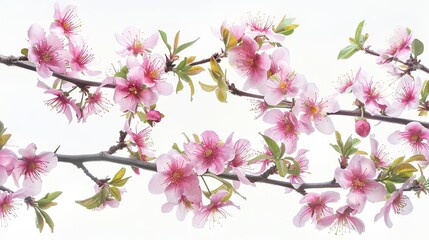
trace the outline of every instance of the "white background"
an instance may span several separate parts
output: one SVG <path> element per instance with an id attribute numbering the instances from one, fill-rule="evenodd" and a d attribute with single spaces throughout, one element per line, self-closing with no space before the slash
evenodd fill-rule
<path id="1" fill-rule="evenodd" d="M 197 44 L 182 54 L 205 58 L 221 49 L 222 44 L 211 32 L 211 27 L 218 28 L 224 20 L 235 21 L 248 12 L 261 12 L 274 16 L 278 20 L 284 15 L 295 18 L 300 27 L 284 44 L 290 50 L 292 67 L 306 76 L 308 82 L 316 82 L 324 94 L 333 93 L 333 83 L 343 74 L 362 66 L 386 86 L 393 81 L 375 62 L 374 58 L 360 53 L 346 61 L 336 61 L 339 50 L 348 44 L 348 37 L 353 36 L 355 28 L 361 20 L 366 20 L 364 31 L 370 34 L 368 42 L 377 50 L 387 47 L 387 40 L 397 26 L 409 26 L 413 31 L 414 35 L 425 43 L 429 42 L 427 3 L 419 1 L 288 1 L 277 1 L 102 1 L 60 1 L 61 7 L 72 3 L 78 6 L 78 14 L 83 23 L 83 33 L 89 37 L 89 43 L 96 55 L 99 69 L 103 71 L 102 77 L 111 73 L 111 64 L 117 66 L 121 58 L 114 53 L 120 48 L 113 35 L 131 24 L 149 34 L 159 29 L 164 30 L 171 39 L 177 30 L 181 30 L 182 41 L 188 41 L 201 37 Z M 93 195 L 93 182 L 74 166 L 60 162 L 58 167 L 43 179 L 44 183 L 42 192 L 63 191 L 58 206 L 48 210 L 56 225 L 53 235 L 46 229 L 40 235 L 34 225 L 36 215 L 23 204 L 17 212 L 17 217 L 8 221 L 8 227 L 0 227 L 0 239 L 230 239 L 234 238 L 251 239 L 353 239 L 374 238 L 399 239 L 421 236 L 427 225 L 427 217 L 429 213 L 428 198 L 418 199 L 409 193 L 416 208 L 409 216 L 392 216 L 394 228 L 389 230 L 382 220 L 374 224 L 373 218 L 383 204 L 369 204 L 361 216 L 365 223 L 366 230 L 362 237 L 354 233 L 337 236 L 327 230 L 319 231 L 309 224 L 301 228 L 294 227 L 291 220 L 301 206 L 298 202 L 302 196 L 295 193 L 285 194 L 281 187 L 258 184 L 256 188 L 243 187 L 239 190 L 247 199 L 234 198 L 235 203 L 241 206 L 241 210 L 227 209 L 231 216 L 214 227 L 201 230 L 192 227 L 190 215 L 184 222 L 177 221 L 174 213 L 162 214 L 160 209 L 165 200 L 164 195 L 151 195 L 147 189 L 147 183 L 153 173 L 144 171 L 137 177 L 128 168 L 127 175 L 133 176 L 126 188 L 120 208 L 100 211 L 89 211 L 73 202 Z M 86 124 L 68 123 L 65 117 L 57 114 L 44 105 L 43 101 L 49 98 L 35 85 L 39 77 L 36 73 L 14 67 L 0 66 L 0 119 L 8 128 L 8 132 L 13 134 L 9 147 L 15 151 L 34 141 L 40 150 L 52 151 L 60 144 L 59 153 L 66 154 L 96 153 L 105 150 L 116 141 L 123 124 L 118 107 L 114 106 L 110 112 L 101 117 L 90 117 Z M 250 138 L 254 150 L 262 150 L 262 142 L 257 133 L 262 132 L 269 126 L 260 120 L 253 120 L 255 113 L 248 111 L 251 107 L 249 100 L 229 95 L 228 104 L 219 104 L 213 94 L 204 93 L 197 85 L 197 91 L 193 102 L 189 102 L 189 90 L 159 100 L 159 108 L 167 117 L 153 129 L 151 136 L 158 155 L 167 151 L 175 141 L 181 146 L 184 140 L 182 132 L 189 134 L 211 129 L 217 131 L 224 140 L 231 132 L 235 132 L 235 138 Z M 37 23 L 47 30 L 53 18 L 54 1 L 1 1 L 0 26 L 0 53 L 4 55 L 19 55 L 20 49 L 27 46 L 27 30 L 31 24 Z M 310 174 L 306 181 L 312 182 L 331 180 L 337 164 L 337 156 L 328 144 L 334 142 L 334 137 L 316 133 L 310 136 L 301 136 L 299 148 L 309 148 Z M 111 176 L 118 170 L 119 166 L 108 163 L 87 164 L 90 171 L 100 178 Z M 345 137 L 353 132 L 353 118 L 334 117 L 334 122 Z M 379 124 L 375 132 L 384 143 L 389 132 L 403 127 L 389 124 Z M 402 150 L 389 146 L 393 158 L 407 153 Z M 344 99 L 340 103 L 343 109 L 351 109 L 351 99 Z M 210 78 L 207 72 L 194 80 L 209 83 Z M 243 81 L 232 74 L 230 80 L 240 86 Z M 363 150 L 369 151 L 369 144 L 366 140 L 360 145 Z M 169 80 L 175 85 L 177 77 L 169 76 Z M 159 42 L 158 51 L 165 51 L 165 47 Z M 335 207 L 345 204 L 344 197 Z M 422 57 L 425 64 L 428 59 L 425 52 Z M 223 61 L 222 66 L 229 67 L 227 61 Z M 419 73 L 426 80 L 428 75 Z M 104 78 L 100 77 L 94 80 L 100 81 Z"/>

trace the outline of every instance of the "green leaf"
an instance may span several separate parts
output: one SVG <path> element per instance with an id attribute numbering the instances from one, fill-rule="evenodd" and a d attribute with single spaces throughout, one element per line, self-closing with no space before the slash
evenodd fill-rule
<path id="1" fill-rule="evenodd" d="M 285 177 L 288 172 L 288 167 L 287 169 L 286 162 L 282 159 L 278 159 L 275 161 L 275 165 L 278 172 L 281 177 Z"/>
<path id="2" fill-rule="evenodd" d="M 412 52 L 414 55 L 416 57 L 422 54 L 424 50 L 424 45 L 419 39 L 415 38 L 412 42 L 411 46 L 412 48 Z"/>
<path id="3" fill-rule="evenodd" d="M 109 191 L 107 188 L 103 188 L 93 196 L 89 198 L 88 199 L 75 201 L 77 203 L 87 208 L 88 209 L 94 209 L 98 207 L 103 203 L 104 203 L 109 193 Z"/>
<path id="4" fill-rule="evenodd" d="M 419 170 L 414 167 L 414 166 L 409 163 L 403 163 L 398 165 L 393 169 L 392 173 L 395 175 L 408 175 L 410 173 L 416 172 Z"/>
<path id="5" fill-rule="evenodd" d="M 288 173 L 297 176 L 295 175 L 299 175 L 301 173 L 300 166 L 299 162 L 298 162 L 294 160 L 292 160 L 293 164 L 288 170 Z"/>
<path id="6" fill-rule="evenodd" d="M 190 42 L 185 43 L 177 47 L 177 48 L 174 52 L 174 54 L 177 54 L 187 48 L 194 44 L 199 38 L 196 39 Z"/>
<path id="7" fill-rule="evenodd" d="M 420 94 L 421 94 L 421 97 L 420 102 L 425 102 L 427 98 L 427 97 L 429 94 L 429 81 L 427 80 L 426 79 L 423 83 Z M 1 135 L 1 130 L 0 133 Z"/>
<path id="8" fill-rule="evenodd" d="M 417 155 L 412 156 L 406 160 L 404 161 L 408 163 L 410 162 L 419 161 L 426 161 L 426 160 L 425 156 L 421 154 L 417 154 Z"/>
<path id="9" fill-rule="evenodd" d="M 272 154 L 278 159 L 279 159 L 283 156 L 280 156 L 280 149 L 279 147 L 275 141 L 269 137 L 260 133 L 259 133 L 263 138 Z"/>
<path id="10" fill-rule="evenodd" d="M 218 86 L 214 85 L 211 85 L 205 84 L 201 82 L 199 82 L 200 85 L 203 90 L 207 92 L 211 92 L 215 90 Z"/>
<path id="11" fill-rule="evenodd" d="M 118 188 L 113 186 L 113 187 L 108 188 L 110 189 L 110 193 L 112 197 L 113 196 L 117 201 L 121 201 L 121 196 L 120 192 Z"/>
<path id="12" fill-rule="evenodd" d="M 226 179 L 221 178 L 216 175 L 212 173 L 205 173 L 204 176 L 208 176 L 213 178 L 217 180 L 231 188 L 234 192 L 235 193 L 241 197 L 246 200 L 246 197 L 245 197 L 238 192 L 232 185 L 232 184 L 225 180 Z"/>
<path id="13" fill-rule="evenodd" d="M 158 30 L 161 36 L 162 40 L 168 49 L 170 53 L 171 51 L 171 46 L 168 44 L 167 37 L 166 33 L 161 30 Z"/>
<path id="14" fill-rule="evenodd" d="M 130 178 L 131 177 L 127 177 L 122 179 L 121 179 L 110 183 L 110 185 L 117 187 L 123 187 L 127 182 Z"/>
<path id="15" fill-rule="evenodd" d="M 123 67 L 122 67 L 120 71 L 115 73 L 114 77 L 120 77 L 126 79 L 127 77 L 128 72 L 128 68 L 125 66 Z"/>
<path id="16" fill-rule="evenodd" d="M 175 36 L 174 40 L 173 51 L 175 53 L 178 46 L 179 41 L 180 31 L 178 31 Z"/>
<path id="17" fill-rule="evenodd" d="M 109 182 L 111 183 L 115 181 L 119 181 L 118 180 L 122 179 L 126 172 L 126 170 L 123 166 L 115 175 L 111 181 Z"/>
<path id="18" fill-rule="evenodd" d="M 405 157 L 403 156 L 401 157 L 400 157 L 396 159 L 390 164 L 391 168 L 395 168 L 394 167 L 402 162 L 403 162 L 403 161 Z"/>
<path id="19" fill-rule="evenodd" d="M 343 145 L 343 143 L 341 135 L 338 131 L 335 131 L 336 141 L 338 145 L 341 150 L 340 154 L 341 153 L 342 153 L 344 143 Z"/>
<path id="20" fill-rule="evenodd" d="M 43 205 L 44 205 L 49 203 L 56 199 L 56 198 L 62 194 L 62 192 L 60 191 L 55 191 L 57 192 L 48 193 L 42 198 L 36 201 L 38 204 L 40 208 L 42 204 Z"/>
<path id="21" fill-rule="evenodd" d="M 339 146 L 338 145 L 330 144 L 334 149 L 335 151 L 341 154 L 342 154 L 342 152 Z"/>
<path id="22" fill-rule="evenodd" d="M 0 121 L 0 135 L 3 135 L 4 131 L 5 133 L 6 127 L 5 129 L 4 125 L 2 121 Z"/>
<path id="23" fill-rule="evenodd" d="M 350 57 L 359 50 L 359 47 L 353 44 L 342 49 L 339 53 L 337 57 L 337 59 L 348 59 Z"/>
<path id="24" fill-rule="evenodd" d="M 280 152 L 279 156 L 282 157 L 284 155 L 285 151 L 285 144 L 282 142 L 281 141 Z"/>
<path id="25" fill-rule="evenodd" d="M 275 157 L 270 155 L 262 154 L 260 155 L 259 155 L 254 158 L 250 159 L 247 163 L 249 165 L 253 164 L 263 159 L 268 159 L 275 160 Z"/>
<path id="26" fill-rule="evenodd" d="M 396 186 L 391 182 L 389 181 L 385 181 L 383 182 L 386 187 L 386 189 L 389 194 L 394 192 L 396 190 Z"/>
<path id="27" fill-rule="evenodd" d="M 355 32 L 355 39 L 354 37 L 356 45 L 362 47 L 363 41 L 362 34 L 362 30 L 364 23 L 364 21 L 361 21 L 358 25 Z"/>
<path id="28" fill-rule="evenodd" d="M 176 86 L 176 95 L 179 91 L 183 90 L 184 87 L 182 81 L 180 79 L 179 77 L 178 82 Z"/>
<path id="29" fill-rule="evenodd" d="M 55 232 L 54 231 L 54 223 L 50 216 L 44 211 L 39 209 L 39 210 L 43 217 L 46 223 L 47 223 L 51 230 L 51 233 Z"/>
<path id="30" fill-rule="evenodd" d="M 176 67 L 176 71 L 179 70 L 183 70 L 184 66 L 185 67 L 187 63 L 187 58 L 184 58 Z"/>
<path id="31" fill-rule="evenodd" d="M 216 88 L 215 92 L 218 100 L 221 102 L 226 103 L 227 101 L 227 91 L 224 90 L 220 88 Z"/>
<path id="32" fill-rule="evenodd" d="M 172 149 L 173 149 L 180 153 L 183 153 L 183 151 L 180 151 L 182 150 L 178 147 L 177 143 L 174 143 L 172 147 Z"/>
<path id="33" fill-rule="evenodd" d="M 187 81 L 186 81 L 190 88 L 191 101 L 193 100 L 193 96 L 195 93 L 195 89 L 194 85 L 192 81 L 189 77 L 188 75 L 184 75 L 188 78 L 190 79 Z"/>
<path id="34" fill-rule="evenodd" d="M 28 48 L 22 48 L 21 50 L 21 54 L 27 57 L 28 57 Z"/>
<path id="35" fill-rule="evenodd" d="M 11 134 L 4 134 L 0 136 L 0 149 L 5 145 L 10 138 L 11 136 Z"/>
<path id="36" fill-rule="evenodd" d="M 35 207 L 34 210 L 35 208 L 36 218 L 36 227 L 38 228 L 39 232 L 43 232 L 42 231 L 44 227 L 44 221 L 43 216 Z"/>

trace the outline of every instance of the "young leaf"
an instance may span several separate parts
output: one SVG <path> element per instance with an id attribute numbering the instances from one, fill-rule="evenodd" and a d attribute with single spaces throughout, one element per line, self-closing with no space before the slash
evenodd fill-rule
<path id="1" fill-rule="evenodd" d="M 87 208 L 88 209 L 94 209 L 98 207 L 103 203 L 104 203 L 108 195 L 109 191 L 107 188 L 103 188 L 93 196 L 89 198 L 88 199 L 75 201 L 77 203 Z"/>
<path id="2" fill-rule="evenodd" d="M 127 182 L 130 178 L 131 177 L 127 177 L 122 179 L 121 179 L 110 183 L 110 185 L 117 187 L 123 187 Z"/>
<path id="3" fill-rule="evenodd" d="M 182 81 L 180 79 L 179 77 L 178 82 L 176 86 L 176 95 L 179 91 L 183 90 L 184 87 Z"/>
<path id="4" fill-rule="evenodd" d="M 216 88 L 215 92 L 218 100 L 221 102 L 226 103 L 227 101 L 227 91 L 224 90 L 219 88 Z"/>
<path id="5" fill-rule="evenodd" d="M 111 181 L 109 182 L 111 183 L 115 181 L 117 181 L 121 179 L 122 179 L 122 178 L 126 172 L 126 170 L 123 166 L 115 175 Z"/>
<path id="6" fill-rule="evenodd" d="M 168 49 L 169 51 L 170 53 L 171 51 L 171 46 L 168 44 L 167 37 L 166 33 L 161 30 L 158 30 L 164 43 Z"/>
<path id="7" fill-rule="evenodd" d="M 39 232 L 43 232 L 42 231 L 44 227 L 44 222 L 43 215 L 40 213 L 38 209 L 34 208 L 35 209 L 36 217 L 36 227 L 38 228 Z"/>
<path id="8" fill-rule="evenodd" d="M 22 48 L 21 50 L 21 54 L 27 57 L 28 57 L 28 48 Z"/>
<path id="9" fill-rule="evenodd" d="M 354 37 L 356 45 L 360 46 L 361 47 L 362 47 L 363 41 L 362 34 L 362 30 L 364 23 L 364 21 L 361 21 L 358 25 L 355 32 L 355 39 Z"/>
<path id="10" fill-rule="evenodd" d="M 121 201 L 121 195 L 119 189 L 116 187 L 113 186 L 109 188 L 110 190 L 111 197 L 112 195 L 117 201 Z"/>
<path id="11" fill-rule="evenodd" d="M 272 154 L 278 159 L 279 159 L 283 156 L 280 156 L 280 149 L 279 147 L 275 141 L 269 137 L 260 133 L 259 133 L 263 138 Z"/>
<path id="12" fill-rule="evenodd" d="M 352 44 L 342 49 L 339 53 L 337 57 L 337 59 L 348 59 L 350 57 L 359 50 L 359 47 L 356 45 Z"/>
<path id="13" fill-rule="evenodd" d="M 200 85 L 203 90 L 207 92 L 211 92 L 215 90 L 217 87 L 216 85 L 208 85 L 201 82 L 199 82 Z"/>
<path id="14" fill-rule="evenodd" d="M 46 223 L 47 223 L 51 230 L 51 233 L 55 232 L 54 231 L 54 223 L 50 216 L 44 211 L 39 209 L 39 210 L 43 217 Z"/>
<path id="15" fill-rule="evenodd" d="M 275 162 L 275 165 L 278 172 L 281 177 L 285 177 L 288 172 L 288 167 L 287 169 L 286 163 L 285 161 L 281 159 L 277 159 Z"/>
<path id="16" fill-rule="evenodd" d="M 194 44 L 199 38 L 196 39 L 190 42 L 185 43 L 177 47 L 177 48 L 174 52 L 175 55 L 187 48 Z"/>
<path id="17" fill-rule="evenodd" d="M 415 38 L 412 42 L 411 47 L 412 45 L 412 52 L 414 55 L 416 57 L 422 54 L 424 50 L 424 45 L 419 39 Z"/>
<path id="18" fill-rule="evenodd" d="M 175 53 L 177 49 L 179 41 L 180 31 L 178 31 L 175 36 L 173 48 L 173 52 Z"/>

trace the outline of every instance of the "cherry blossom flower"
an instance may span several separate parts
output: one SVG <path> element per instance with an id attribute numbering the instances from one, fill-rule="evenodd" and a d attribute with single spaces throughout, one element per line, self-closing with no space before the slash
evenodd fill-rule
<path id="1" fill-rule="evenodd" d="M 365 118 L 360 118 L 362 119 L 357 119 L 355 122 L 355 132 L 360 136 L 364 138 L 368 136 L 371 130 L 371 126 Z"/>
<path id="2" fill-rule="evenodd" d="M 168 202 L 163 205 L 161 210 L 163 213 L 167 213 L 172 211 L 175 206 L 177 206 L 176 215 L 176 216 L 179 221 L 183 221 L 185 218 L 188 212 L 192 211 L 195 214 L 200 207 L 201 203 L 201 201 L 197 202 L 193 202 L 186 198 L 186 196 L 182 195 L 182 196 L 178 202 L 179 203 L 174 203 Z"/>
<path id="3" fill-rule="evenodd" d="M 17 184 L 21 176 L 24 176 L 24 188 L 28 182 L 32 182 L 36 185 L 41 185 L 41 174 L 46 174 L 56 167 L 58 160 L 54 153 L 50 152 L 42 152 L 36 156 L 36 146 L 34 143 L 30 143 L 25 149 L 21 149 L 18 151 L 22 156 L 14 170 L 12 174 Z"/>
<path id="4" fill-rule="evenodd" d="M 172 149 L 168 154 L 162 154 L 156 159 L 157 172 L 151 179 L 149 183 L 149 190 L 151 193 L 158 194 L 165 193 L 165 194 L 169 203 L 179 203 L 183 195 L 188 200 L 195 203 L 197 202 L 201 202 L 201 190 L 199 186 L 199 182 L 198 177 L 193 170 L 193 167 L 190 161 L 183 155 Z"/>
<path id="5" fill-rule="evenodd" d="M 94 93 L 89 93 L 87 99 L 86 99 L 84 107 L 82 111 L 82 118 L 83 122 L 86 122 L 87 118 L 91 115 L 95 114 L 99 115 L 102 113 L 108 112 L 109 108 L 113 105 L 103 96 L 103 94 L 101 91 L 101 87 L 98 87 L 95 91 Z"/>
<path id="6" fill-rule="evenodd" d="M 146 107 L 149 107 L 156 103 L 158 95 L 149 88 L 145 87 L 143 78 L 144 74 L 142 70 L 137 68 L 132 68 L 134 69 L 130 69 L 127 75 L 127 80 L 120 77 L 115 77 L 114 80 L 116 86 L 114 94 L 114 102 L 120 105 L 120 111 L 128 111 L 135 112 L 138 104 L 142 102 Z"/>
<path id="7" fill-rule="evenodd" d="M 413 40 L 413 37 L 410 29 L 406 28 L 399 27 L 395 30 L 395 34 L 391 37 L 389 41 L 390 45 L 389 49 L 385 50 L 380 56 L 377 60 L 378 63 L 383 64 L 391 62 L 395 58 L 400 59 L 398 60 L 406 61 L 411 53 L 411 44 Z"/>
<path id="8" fill-rule="evenodd" d="M 346 169 L 337 168 L 335 172 L 335 178 L 341 187 L 345 189 L 351 189 L 347 196 L 347 204 L 358 212 L 361 212 L 364 208 L 367 200 L 371 202 L 376 202 L 384 200 L 386 194 L 386 190 L 382 184 L 375 181 L 374 179 L 376 176 L 376 170 L 375 165 L 373 161 L 369 159 L 359 155 L 354 155 Z"/>
<path id="9" fill-rule="evenodd" d="M 48 78 L 52 75 L 54 71 L 58 73 L 66 73 L 66 64 L 70 56 L 68 52 L 64 50 L 63 44 L 57 36 L 53 35 L 46 37 L 45 31 L 37 24 L 33 24 L 28 31 L 28 36 L 30 45 L 28 53 L 28 60 L 36 64 L 36 70 L 39 75 L 44 78 Z"/>
<path id="10" fill-rule="evenodd" d="M 288 49 L 284 47 L 277 47 L 271 55 L 271 63 L 269 72 L 269 76 L 271 76 L 281 71 L 280 67 L 283 65 L 287 65 L 285 67 L 289 68 L 290 62 L 290 54 Z"/>
<path id="11" fill-rule="evenodd" d="M 228 191 L 222 190 L 210 196 L 210 201 L 212 202 L 208 205 L 201 206 L 195 215 L 192 221 L 194 227 L 199 228 L 203 228 L 208 220 L 211 224 L 218 223 L 221 218 L 226 218 L 228 214 L 223 208 L 229 206 L 234 206 L 238 208 L 231 200 L 224 201 L 223 198 L 228 195 Z"/>
<path id="12" fill-rule="evenodd" d="M 347 230 L 354 230 L 360 234 L 365 231 L 365 227 L 363 221 L 358 218 L 353 216 L 357 212 L 350 207 L 346 205 L 338 209 L 335 214 L 325 217 L 319 220 L 317 224 L 317 229 L 321 230 L 331 225 L 331 231 L 335 229 L 335 234 L 343 234 Z"/>
<path id="13" fill-rule="evenodd" d="M 234 152 L 233 147 L 229 144 L 222 143 L 216 133 L 212 131 L 206 131 L 201 134 L 202 142 L 200 143 L 189 142 L 184 144 L 184 148 L 187 156 L 191 159 L 192 163 L 193 164 L 198 175 L 204 174 L 208 170 L 215 174 L 220 174 L 224 172 L 225 164 L 234 158 Z"/>
<path id="14" fill-rule="evenodd" d="M 381 146 L 380 148 L 378 141 L 375 139 L 375 135 L 373 134 L 370 135 L 371 154 L 370 156 L 371 160 L 373 160 L 377 169 L 380 168 L 389 166 L 390 160 L 386 151 L 385 146 Z"/>
<path id="15" fill-rule="evenodd" d="M 405 131 L 400 131 L 398 130 L 389 135 L 388 140 L 391 144 L 397 144 L 402 142 L 411 147 L 414 154 L 421 154 L 425 155 L 426 159 L 428 159 L 429 153 L 429 148 L 428 144 L 429 140 L 429 130 L 421 125 L 420 123 L 416 122 L 411 122 L 406 125 Z"/>
<path id="16" fill-rule="evenodd" d="M 88 51 L 88 46 L 83 43 L 79 44 L 74 44 L 71 42 L 69 42 L 69 51 L 71 55 L 71 59 L 69 63 L 70 67 L 73 72 L 73 73 L 77 73 L 81 72 L 86 74 L 90 76 L 95 76 L 101 73 L 100 71 L 89 70 L 88 66 L 94 59 L 94 55 Z"/>
<path id="17" fill-rule="evenodd" d="M 267 78 L 267 72 L 270 68 L 270 64 L 271 65 L 269 56 L 265 53 L 258 54 L 257 51 L 259 48 L 259 44 L 252 39 L 243 35 L 242 44 L 231 49 L 228 54 L 230 64 L 234 66 L 237 72 L 242 76 L 246 77 L 246 81 L 243 87 L 244 90 L 248 90 L 249 88 L 253 88 L 258 89 L 263 86 L 264 83 Z"/>
<path id="18" fill-rule="evenodd" d="M 292 109 L 292 111 L 296 116 L 301 112 L 303 113 L 300 118 L 301 121 L 309 124 L 313 121 L 316 129 L 325 134 L 329 134 L 333 133 L 335 129 L 333 123 L 326 113 L 332 113 L 337 112 L 340 108 L 338 103 L 333 97 L 329 97 L 325 99 L 319 99 L 319 94 L 317 86 L 313 83 L 309 83 L 296 101 L 295 105 Z"/>
<path id="19" fill-rule="evenodd" d="M 77 10 L 76 6 L 69 5 L 67 6 L 61 11 L 59 4 L 60 3 L 55 3 L 54 8 L 55 8 L 54 17 L 54 22 L 51 24 L 50 29 L 51 32 L 57 34 L 62 34 L 69 38 L 77 35 L 80 30 L 81 25 L 80 21 L 77 16 L 76 12 Z"/>
<path id="20" fill-rule="evenodd" d="M 283 112 L 277 109 L 272 109 L 265 114 L 263 118 L 264 121 L 271 124 L 275 124 L 276 125 L 266 130 L 265 130 L 264 134 L 270 137 L 276 141 L 281 141 L 285 143 L 285 152 L 289 154 L 294 152 L 296 150 L 298 138 L 298 135 L 301 129 L 300 125 L 295 115 L 291 112 Z"/>
<path id="21" fill-rule="evenodd" d="M 251 111 L 253 111 L 257 114 L 255 118 L 256 119 L 264 115 L 267 110 L 268 110 L 268 106 L 266 102 L 264 101 L 257 100 L 255 99 L 251 99 L 252 106 Z"/>
<path id="22" fill-rule="evenodd" d="M 245 175 L 246 173 L 246 169 L 250 151 L 251 145 L 250 141 L 246 139 L 241 139 L 237 140 L 234 144 L 232 142 L 232 133 L 228 138 L 225 144 L 233 144 L 234 153 L 235 153 L 234 158 L 230 161 L 228 162 L 227 166 L 232 169 L 232 170 L 237 176 L 240 182 L 244 184 L 249 185 L 255 186 L 256 185 L 248 180 Z"/>
<path id="23" fill-rule="evenodd" d="M 332 202 L 337 202 L 340 198 L 339 193 L 331 191 L 327 191 L 320 194 L 316 193 L 309 193 L 304 196 L 300 201 L 301 204 L 305 204 L 300 210 L 296 216 L 294 217 L 293 222 L 295 226 L 300 227 L 304 226 L 305 222 L 311 219 L 315 223 L 324 217 L 334 214 L 333 209 L 326 204 Z"/>
<path id="24" fill-rule="evenodd" d="M 220 34 L 215 34 L 222 40 L 223 40 L 223 36 L 222 36 L 225 29 L 227 30 L 234 36 L 235 40 L 239 42 L 242 38 L 244 36 L 245 28 L 244 26 L 236 24 L 227 24 L 227 22 L 223 22 L 220 29 Z"/>
<path id="25" fill-rule="evenodd" d="M 337 86 L 335 87 L 338 92 L 342 94 L 345 93 L 350 93 L 352 90 L 352 88 L 357 79 L 361 78 L 360 77 L 361 72 L 361 68 L 360 67 L 355 75 L 351 74 L 345 74 L 339 78 L 339 81 Z"/>
<path id="26" fill-rule="evenodd" d="M 127 56 L 132 55 L 145 54 L 150 53 L 152 49 L 156 46 L 159 36 L 157 32 L 153 34 L 146 39 L 141 38 L 142 33 L 140 30 L 133 27 L 129 27 L 124 30 L 122 34 L 116 34 L 116 39 L 118 43 L 124 47 L 123 49 L 117 52 L 122 56 Z"/>
<path id="27" fill-rule="evenodd" d="M 307 158 L 306 153 L 309 151 L 301 148 L 294 159 L 299 165 L 299 172 L 297 173 L 292 173 L 295 169 L 295 165 L 291 165 L 289 168 L 289 170 L 291 173 L 287 175 L 287 178 L 291 180 L 289 181 L 293 184 L 299 184 L 304 182 L 302 178 L 304 173 L 307 173 L 309 160 Z"/>
<path id="28" fill-rule="evenodd" d="M 15 167 L 18 162 L 18 159 L 14 152 L 11 151 L 7 149 L 0 149 L 0 186 L 4 184 L 9 176 L 10 176 Z"/>
<path id="29" fill-rule="evenodd" d="M 393 225 L 393 224 L 390 218 L 390 214 L 391 210 L 396 214 L 405 215 L 409 214 L 413 209 L 413 207 L 412 203 L 408 197 L 403 194 L 404 189 L 409 186 L 410 182 L 415 178 L 411 177 L 404 183 L 400 189 L 392 193 L 392 194 L 381 209 L 379 213 L 375 216 L 374 221 L 375 221 L 379 220 L 383 215 L 385 223 L 390 229 Z"/>
<path id="30" fill-rule="evenodd" d="M 138 150 L 141 160 L 145 161 L 147 157 L 154 157 L 154 152 L 148 148 L 152 145 L 149 140 L 149 134 L 152 130 L 148 127 L 138 132 L 133 132 L 129 126 L 128 120 L 125 126 L 125 130 L 130 137 L 131 137 L 131 141 L 134 143 Z"/>
<path id="31" fill-rule="evenodd" d="M 381 93 L 382 92 L 378 85 L 373 82 L 372 77 L 369 81 L 365 72 L 361 71 L 352 87 L 352 91 L 356 97 L 359 101 L 365 104 L 365 109 L 372 115 L 385 109 L 387 105 L 385 100 Z"/>
<path id="32" fill-rule="evenodd" d="M 400 115 L 405 109 L 414 110 L 418 108 L 419 104 L 419 98 L 421 86 L 421 81 L 419 77 L 415 79 L 406 74 L 401 80 L 397 88 L 394 96 L 396 100 L 392 104 L 388 105 L 386 109 L 385 108 L 385 113 L 390 116 L 396 117 Z"/>
<path id="33" fill-rule="evenodd" d="M 283 42 L 285 38 L 285 36 L 281 34 L 276 33 L 272 30 L 273 24 L 273 19 L 269 16 L 262 14 L 258 13 L 260 14 L 253 15 L 249 14 L 248 17 L 246 24 L 247 28 L 249 31 L 248 35 L 252 37 L 263 36 L 265 36 L 271 42 Z"/>
<path id="34" fill-rule="evenodd" d="M 261 174 L 265 172 L 268 168 L 270 165 L 270 164 L 272 161 L 273 160 L 269 159 L 265 158 L 267 159 L 261 159 L 253 163 L 256 164 L 261 164 L 260 168 L 261 169 L 254 174 Z M 272 152 L 271 151 L 267 145 L 264 145 L 265 152 L 263 154 L 267 155 L 268 156 L 273 156 Z"/>
<path id="35" fill-rule="evenodd" d="M 64 113 L 69 121 L 70 123 L 72 120 L 72 114 L 71 109 L 73 109 L 76 114 L 77 119 L 78 118 L 79 120 L 82 116 L 81 110 L 76 106 L 75 100 L 70 97 L 68 97 L 68 94 L 63 91 L 56 89 L 51 88 L 44 83 L 40 81 L 38 81 L 37 86 L 41 88 L 46 89 L 44 93 L 46 93 L 54 95 L 55 97 L 46 101 L 45 100 L 46 105 L 56 109 L 58 113 Z"/>
<path id="36" fill-rule="evenodd" d="M 17 194 L 15 193 L 11 193 L 4 191 L 0 193 L 0 225 L 3 226 L 7 226 L 8 221 L 11 217 L 15 217 L 16 215 L 15 211 L 17 208 L 18 204 L 16 198 L 17 198 Z"/>

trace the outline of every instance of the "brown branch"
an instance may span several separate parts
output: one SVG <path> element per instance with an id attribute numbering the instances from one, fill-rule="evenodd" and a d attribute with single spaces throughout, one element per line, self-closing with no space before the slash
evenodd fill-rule
<path id="1" fill-rule="evenodd" d="M 13 193 L 13 191 L 6 187 L 0 185 L 0 191 L 5 191 L 11 193 Z"/>

